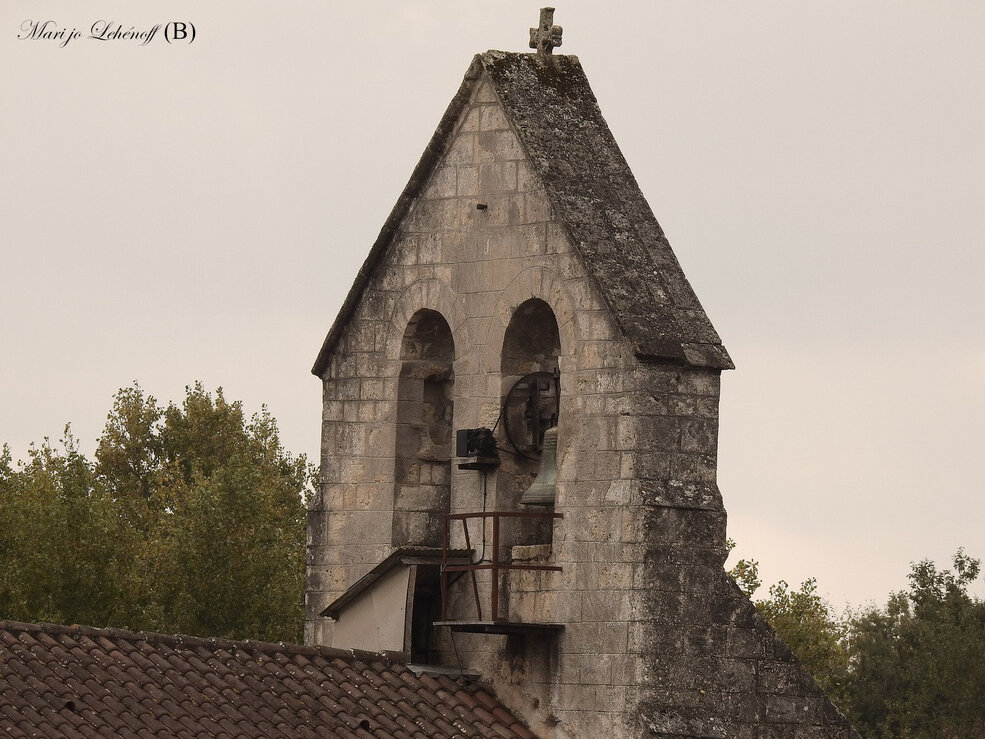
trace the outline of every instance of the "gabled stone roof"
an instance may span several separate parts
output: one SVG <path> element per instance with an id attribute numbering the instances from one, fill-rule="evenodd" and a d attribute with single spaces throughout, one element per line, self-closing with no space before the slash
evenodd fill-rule
<path id="1" fill-rule="evenodd" d="M 416 672 L 398 660 L 399 655 L 269 643 L 174 636 L 109 629 L 0 622 L 0 734 L 13 737 L 170 736 L 261 737 L 535 737 L 490 692 L 462 678 Z"/>
<path id="2" fill-rule="evenodd" d="M 476 56 L 408 183 L 380 233 L 319 353 L 312 372 L 321 375 L 348 319 L 352 316 L 367 284 L 415 198 L 420 194 L 451 140 L 458 119 L 483 71 L 488 75 L 509 120 L 543 184 L 556 215 L 593 276 L 620 329 L 639 357 L 726 370 L 734 367 L 723 345 L 696 297 L 604 119 L 576 56 L 526 54 L 491 51 Z"/>

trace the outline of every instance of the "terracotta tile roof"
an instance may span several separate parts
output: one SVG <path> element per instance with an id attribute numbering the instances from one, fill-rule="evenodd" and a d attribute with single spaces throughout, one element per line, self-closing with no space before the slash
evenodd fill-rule
<path id="1" fill-rule="evenodd" d="M 0 734 L 13 737 L 174 736 L 253 737 L 516 737 L 529 738 L 535 736 L 486 689 L 465 679 L 446 675 L 416 674 L 394 655 L 294 645 L 175 636 L 110 629 L 0 621 Z"/>

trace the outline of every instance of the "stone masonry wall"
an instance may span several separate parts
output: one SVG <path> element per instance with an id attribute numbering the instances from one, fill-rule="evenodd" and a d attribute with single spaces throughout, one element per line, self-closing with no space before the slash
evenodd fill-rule
<path id="1" fill-rule="evenodd" d="M 559 358 L 565 373 L 575 360 L 575 329 L 590 332 L 605 313 L 588 277 L 554 218 L 542 188 L 536 180 L 489 84 L 477 84 L 471 104 L 466 107 L 450 146 L 418 201 L 408 214 L 372 285 L 367 289 L 324 374 L 321 492 L 309 512 L 308 640 L 330 643 L 331 623 L 316 614 L 390 552 L 393 526 L 393 452 L 395 447 L 401 339 L 410 319 L 422 308 L 440 312 L 452 330 L 455 356 L 453 372 L 454 428 L 494 427 L 500 408 L 500 348 L 513 308 L 532 296 L 544 299 L 554 311 L 566 356 Z M 482 509 L 481 478 L 474 472 L 452 469 L 452 509 L 457 511 Z M 487 481 L 487 499 L 496 500 L 494 474 Z"/>
<path id="2" fill-rule="evenodd" d="M 408 216 L 386 260 L 346 330 L 326 373 L 321 495 L 310 510 L 308 640 L 331 642 L 331 621 L 316 614 L 391 551 L 394 446 L 400 340 L 409 321 L 420 308 L 439 311 L 450 324 L 454 341 L 454 428 L 494 426 L 501 408 L 500 351 L 514 308 L 532 296 L 544 300 L 554 312 L 561 341 L 560 478 L 558 508 L 566 517 L 555 525 L 553 550 L 547 557 L 565 568 L 563 573 L 543 575 L 545 590 L 533 592 L 515 576 L 504 583 L 505 609 L 518 620 L 568 623 L 560 643 L 520 638 L 440 634 L 446 662 L 474 665 L 527 708 L 532 720 L 571 722 L 569 730 L 585 736 L 622 722 L 624 687 L 635 682 L 636 663 L 629 651 L 630 591 L 641 561 L 640 526 L 626 506 L 632 495 L 633 444 L 629 418 L 636 360 L 609 315 L 597 289 L 558 224 L 489 85 L 480 82 L 439 167 Z M 482 510 L 482 472 L 452 469 L 452 511 Z M 460 617 L 475 615 L 470 590 L 456 595 Z M 485 479 L 487 502 L 496 501 L 496 474 Z"/>
<path id="3" fill-rule="evenodd" d="M 395 454 L 401 341 L 410 320 L 422 309 L 437 311 L 447 322 L 455 345 L 452 377 L 453 429 L 495 426 L 502 405 L 501 348 L 514 309 L 530 297 L 544 300 L 555 314 L 560 342 L 561 397 L 557 512 L 550 544 L 519 548 L 503 555 L 562 566 L 561 573 L 515 573 L 503 579 L 504 609 L 514 621 L 564 623 L 558 637 L 455 634 L 440 628 L 436 644 L 443 663 L 476 668 L 541 737 L 655 736 L 762 737 L 808 737 L 848 736 L 844 723 L 725 574 L 725 514 L 716 483 L 719 375 L 714 371 L 640 362 L 612 319 L 598 289 L 559 224 L 489 83 L 480 78 L 443 158 L 409 213 L 341 338 L 325 372 L 321 491 L 309 511 L 307 641 L 331 645 L 332 622 L 317 613 L 393 550 Z M 479 511 L 497 501 L 497 475 L 451 467 L 451 511 Z M 471 587 L 465 577 L 453 588 L 451 618 L 475 618 Z M 473 545 L 481 546 L 481 530 L 473 528 Z"/>

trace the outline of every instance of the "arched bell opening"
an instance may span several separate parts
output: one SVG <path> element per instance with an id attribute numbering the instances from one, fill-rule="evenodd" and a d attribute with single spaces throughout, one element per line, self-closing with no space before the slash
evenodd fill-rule
<path id="1" fill-rule="evenodd" d="M 454 340 L 448 323 L 440 313 L 425 309 L 413 314 L 402 339 L 397 395 L 398 399 L 394 461 L 394 491 L 392 537 L 392 546 L 441 546 L 443 516 L 449 512 L 452 445 Z"/>
<path id="2" fill-rule="evenodd" d="M 499 510 L 523 510 L 542 512 L 553 510 L 553 482 L 550 464 L 556 464 L 556 429 L 560 404 L 559 358 L 561 347 L 557 320 L 551 307 L 543 300 L 531 298 L 516 308 L 506 329 L 501 357 L 502 409 L 497 434 L 498 445 L 503 449 L 497 482 L 497 506 Z M 514 528 L 511 544 L 517 545 L 550 544 L 553 523 L 549 520 L 522 520 Z"/>

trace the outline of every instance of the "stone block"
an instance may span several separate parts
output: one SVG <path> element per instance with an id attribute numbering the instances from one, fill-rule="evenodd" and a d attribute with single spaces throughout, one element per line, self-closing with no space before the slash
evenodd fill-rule
<path id="1" fill-rule="evenodd" d="M 639 657 L 637 654 L 629 653 L 616 653 L 611 655 L 611 680 L 613 686 L 619 686 L 619 692 L 624 695 L 628 692 L 625 687 L 639 683 L 637 678 Z"/>
<path id="2" fill-rule="evenodd" d="M 553 212 L 549 201 L 545 195 L 538 191 L 530 191 L 522 195 L 523 208 L 524 218 L 523 222 L 528 223 L 547 223 L 553 221 Z"/>
<path id="3" fill-rule="evenodd" d="M 526 159 L 526 156 L 515 134 L 509 130 L 497 131 L 480 132 L 476 137 L 475 155 L 474 162 L 481 163 L 495 161 L 518 160 Z"/>
<path id="4" fill-rule="evenodd" d="M 622 447 L 626 449 L 636 448 L 642 452 L 671 453 L 678 452 L 680 448 L 681 427 L 679 421 L 673 418 L 660 416 L 636 416 L 636 424 L 635 447 Z"/>
<path id="5" fill-rule="evenodd" d="M 427 512 L 434 511 L 437 515 L 448 508 L 448 487 L 422 484 L 420 485 L 396 485 L 396 494 L 393 504 L 394 510 Z"/>
<path id="6" fill-rule="evenodd" d="M 531 620 L 551 622 L 557 621 L 556 614 L 556 606 L 558 594 L 555 592 L 545 592 L 541 591 L 533 594 L 533 610 L 531 614 Z"/>
<path id="7" fill-rule="evenodd" d="M 797 726 L 793 728 L 792 739 L 857 739 L 857 735 L 853 732 L 847 729 L 844 725 L 839 726 L 822 725 L 818 726 Z"/>
<path id="8" fill-rule="evenodd" d="M 359 389 L 359 396 L 364 400 L 383 400 L 383 381 L 377 378 L 362 380 Z"/>
<path id="9" fill-rule="evenodd" d="M 339 399 L 344 401 L 353 400 L 358 400 L 359 396 L 360 383 L 358 379 L 341 379 L 337 381 L 337 394 Z"/>
<path id="10" fill-rule="evenodd" d="M 386 487 L 373 484 L 359 484 L 361 485 L 349 486 L 348 491 L 353 492 L 354 498 L 351 508 L 357 510 L 385 510 L 387 502 L 384 497 L 388 491 L 388 486 Z"/>
<path id="11" fill-rule="evenodd" d="M 609 481 L 618 477 L 621 464 L 621 455 L 618 451 L 604 450 L 592 454 L 588 453 L 584 454 L 573 453 L 564 455 L 563 460 L 569 466 L 573 463 L 574 473 L 569 469 L 564 470 L 564 477 L 568 479 L 577 479 L 587 483 L 594 481 Z M 559 465 L 559 477 L 563 469 Z"/>
<path id="12" fill-rule="evenodd" d="M 765 720 L 772 723 L 803 724 L 820 723 L 820 712 L 816 701 L 792 696 L 771 695 L 765 697 Z"/>
<path id="13" fill-rule="evenodd" d="M 596 353 L 599 364 L 599 368 L 614 368 L 622 370 L 627 366 L 629 356 L 631 356 L 631 351 L 623 341 L 616 339 L 595 342 Z M 606 412 L 611 413 L 615 412 L 607 407 Z M 625 413 L 633 413 L 636 411 L 630 410 Z"/>
<path id="14" fill-rule="evenodd" d="M 481 118 L 481 111 L 483 106 L 473 105 L 463 114 L 458 130 L 459 133 L 473 133 L 478 132 Z"/>
<path id="15" fill-rule="evenodd" d="M 621 393 L 632 389 L 627 376 L 624 372 L 618 369 L 609 369 L 596 371 L 596 391 L 600 393 Z"/>
<path id="16" fill-rule="evenodd" d="M 596 658 L 584 661 L 581 673 L 581 680 L 583 684 L 591 684 L 596 686 L 596 688 L 612 686 L 612 654 L 601 652 L 594 657 Z"/>
<path id="17" fill-rule="evenodd" d="M 700 656 L 723 656 L 726 652 L 728 638 L 727 629 L 724 625 L 716 624 L 694 624 L 684 636 L 683 643 L 685 653 Z"/>
<path id="18" fill-rule="evenodd" d="M 600 654 L 625 654 L 628 650 L 629 632 L 629 623 L 625 620 L 605 622 L 598 624 L 595 643 Z"/>
<path id="19" fill-rule="evenodd" d="M 498 98 L 490 83 L 484 81 L 479 85 L 474 94 L 473 103 L 498 103 Z"/>
<path id="20" fill-rule="evenodd" d="M 362 379 L 379 379 L 382 383 L 382 378 L 386 375 L 389 369 L 385 358 L 378 353 L 376 348 L 377 344 L 377 339 L 381 333 L 385 335 L 385 325 L 382 323 L 376 323 L 374 327 L 374 347 L 373 351 L 367 352 L 361 352 L 355 355 L 356 359 L 356 365 L 355 374 Z"/>
<path id="21" fill-rule="evenodd" d="M 498 131 L 502 130 L 507 131 L 511 129 L 506 119 L 502 109 L 499 105 L 486 105 L 479 108 L 480 116 L 479 130 L 484 132 L 487 131 Z"/>
<path id="22" fill-rule="evenodd" d="M 639 425 L 635 417 L 627 415 L 621 415 L 616 418 L 615 425 L 615 448 L 619 450 L 629 451 L 637 448 L 639 443 Z"/>
<path id="23" fill-rule="evenodd" d="M 343 495 L 346 486 L 335 484 L 323 484 L 320 491 L 321 501 L 321 510 L 337 510 L 342 507 Z"/>
<path id="24" fill-rule="evenodd" d="M 758 629 L 730 628 L 728 634 L 728 641 L 727 656 L 739 659 L 758 659 L 765 658 L 767 654 L 765 643 L 765 634 Z"/>
<path id="25" fill-rule="evenodd" d="M 515 258 L 520 250 L 519 244 L 521 240 L 521 236 L 517 228 L 491 230 L 484 235 L 486 241 L 485 258 L 496 260 L 500 267 L 507 266 L 503 264 L 503 260 Z M 509 282 L 512 278 L 512 274 L 504 274 L 503 283 Z M 492 315 L 495 310 L 495 305 L 489 314 Z M 502 298 L 502 294 L 497 294 L 497 298 Z"/>
<path id="26" fill-rule="evenodd" d="M 594 710 L 596 706 L 595 693 L 595 686 L 579 684 L 562 684 L 559 689 L 557 705 L 559 710 L 566 711 L 576 710 L 589 711 Z"/>
<path id="27" fill-rule="evenodd" d="M 342 421 L 343 405 L 341 401 L 333 400 L 326 400 L 323 404 L 323 412 L 322 416 L 324 421 Z"/>
<path id="28" fill-rule="evenodd" d="M 488 201 L 486 210 L 482 211 L 484 223 L 489 227 L 496 227 L 515 226 L 523 223 L 522 199 L 518 196 L 511 194 L 496 194 L 484 198 Z"/>
<path id="29" fill-rule="evenodd" d="M 543 192 L 543 186 L 539 179 L 532 169 L 528 161 L 525 159 L 517 162 L 517 189 L 521 192 Z"/>
<path id="30" fill-rule="evenodd" d="M 532 564 L 543 563 L 547 561 L 551 551 L 550 545 L 527 545 L 525 546 L 514 546 L 511 550 L 511 561 L 515 563 L 530 563 Z"/>
<path id="31" fill-rule="evenodd" d="M 331 450 L 323 446 L 321 451 L 320 464 L 320 477 L 323 484 L 339 483 L 342 482 L 341 459 L 333 454 Z"/>
<path id="32" fill-rule="evenodd" d="M 377 422 L 382 420 L 378 410 L 378 404 L 374 402 L 362 402 L 357 404 L 357 420 L 360 422 Z"/>
<path id="33" fill-rule="evenodd" d="M 605 490 L 603 501 L 604 505 L 618 506 L 622 507 L 628 505 L 632 501 L 638 505 L 638 492 L 639 488 L 638 483 L 627 479 L 617 479 L 609 483 Z"/>
<path id="34" fill-rule="evenodd" d="M 475 143 L 476 135 L 463 130 L 453 138 L 445 154 L 442 162 L 445 166 L 452 167 L 460 167 L 474 164 L 475 160 Z"/>
<path id="35" fill-rule="evenodd" d="M 724 693 L 721 698 L 724 712 L 738 725 L 750 725 L 758 728 L 760 732 L 770 730 L 764 725 L 765 711 L 765 697 L 750 691 L 735 689 Z M 743 664 L 745 672 L 753 672 L 755 668 L 750 664 Z M 734 674 L 727 668 L 722 677 Z M 758 738 L 761 734 L 757 733 L 753 735 Z"/>
<path id="36" fill-rule="evenodd" d="M 669 454 L 670 466 L 670 478 L 674 480 L 715 483 L 717 476 L 717 459 L 715 454 Z"/>
<path id="37" fill-rule="evenodd" d="M 757 670 L 757 689 L 763 693 L 783 695 L 804 695 L 806 687 L 811 681 L 798 663 L 792 662 L 771 661 L 761 663 Z"/>
<path id="38" fill-rule="evenodd" d="M 633 587 L 634 571 L 634 567 L 632 564 L 623 562 L 611 562 L 607 563 L 600 563 L 599 578 L 599 587 L 607 589 L 616 590 L 628 589 Z"/>
<path id="39" fill-rule="evenodd" d="M 626 709 L 626 691 L 621 687 L 601 686 L 597 688 L 596 695 L 597 704 L 601 707 L 604 707 L 609 716 L 606 720 L 606 725 L 601 728 L 603 732 L 613 730 L 613 722 L 619 720 L 619 714 Z M 606 734 L 595 734 L 595 736 L 603 736 Z M 610 736 L 615 736 L 615 734 L 610 734 Z"/>
<path id="40" fill-rule="evenodd" d="M 435 169 L 428 184 L 425 189 L 422 197 L 426 199 L 434 199 L 455 197 L 456 193 L 457 175 L 455 166 L 446 160 L 446 164 Z"/>
<path id="41" fill-rule="evenodd" d="M 582 307 L 575 315 L 578 338 L 583 341 L 611 341 L 617 338 L 616 331 L 611 319 L 606 311 Z"/>
<path id="42" fill-rule="evenodd" d="M 395 511 L 393 516 L 391 540 L 395 546 L 440 546 L 442 535 L 442 524 L 438 516 L 428 512 L 408 511 Z"/>
<path id="43" fill-rule="evenodd" d="M 435 234 L 423 234 L 419 236 L 417 245 L 418 253 L 418 264 L 436 264 L 442 262 L 443 257 L 442 250 L 442 246 L 443 242 L 440 236 Z"/>
<path id="44" fill-rule="evenodd" d="M 585 590 L 582 595 L 582 613 L 581 617 L 584 622 L 609 622 L 626 621 L 632 616 L 631 599 L 629 591 Z"/>
<path id="45" fill-rule="evenodd" d="M 575 653 L 567 649 L 563 649 L 560 654 L 557 677 L 557 681 L 562 684 L 578 684 L 580 681 L 581 667 L 584 660 L 589 658 L 579 653 Z"/>
<path id="46" fill-rule="evenodd" d="M 579 591 L 574 591 L 566 589 L 558 589 L 554 591 L 553 614 L 553 620 L 559 623 L 571 623 L 581 617 L 582 605 L 582 593 Z"/>
<path id="47" fill-rule="evenodd" d="M 479 198 L 516 192 L 516 162 L 512 161 L 488 163 L 479 165 Z"/>
<path id="48" fill-rule="evenodd" d="M 600 353 L 599 342 L 584 341 L 579 344 L 579 350 L 577 358 L 578 366 L 579 370 L 592 370 L 602 368 L 605 364 Z M 599 403 L 604 402 L 604 399 L 598 398 Z"/>
<path id="49" fill-rule="evenodd" d="M 681 430 L 681 449 L 685 452 L 710 453 L 714 454 L 717 450 L 718 443 L 717 432 L 717 421 L 693 419 L 682 423 Z"/>
<path id="50" fill-rule="evenodd" d="M 516 238 L 514 242 L 515 247 L 512 257 L 526 257 L 542 255 L 546 253 L 546 230 L 543 224 L 519 225 L 514 231 Z M 560 314 L 557 322 L 562 323 Z"/>
<path id="51" fill-rule="evenodd" d="M 476 198 L 479 194 L 478 166 L 470 165 L 462 165 L 457 167 L 457 182 L 456 193 L 458 197 Z"/>
<path id="52" fill-rule="evenodd" d="M 695 544 L 704 542 L 711 543 L 724 536 L 724 516 L 718 511 L 708 511 L 697 509 L 690 509 L 663 507 L 646 508 L 647 530 L 652 544 L 665 544 L 686 543 Z"/>
<path id="53" fill-rule="evenodd" d="M 345 483 L 356 483 L 365 481 L 367 479 L 366 472 L 366 461 L 361 459 L 349 458 L 343 458 L 339 460 L 339 481 Z"/>

